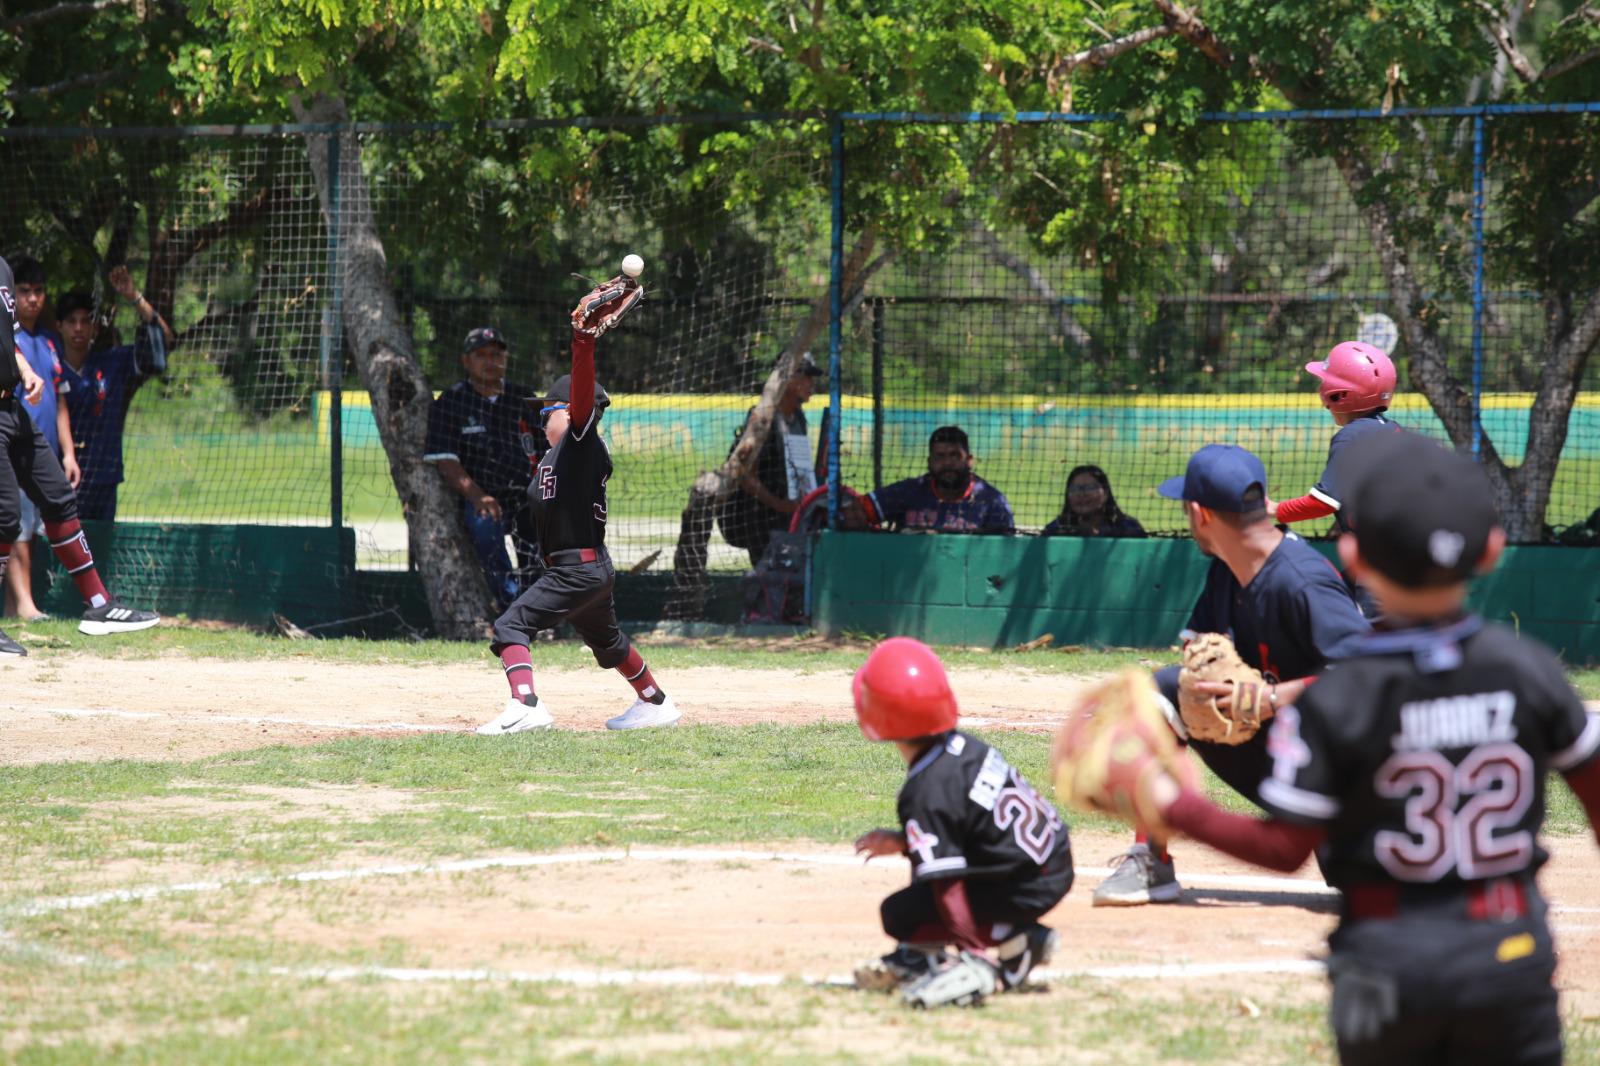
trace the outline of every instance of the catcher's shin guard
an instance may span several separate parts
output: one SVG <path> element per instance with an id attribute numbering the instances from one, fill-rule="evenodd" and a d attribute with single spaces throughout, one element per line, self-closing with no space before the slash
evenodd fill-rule
<path id="1" fill-rule="evenodd" d="M 1000 989 L 1000 973 L 992 963 L 978 955 L 963 950 L 958 957 L 946 965 L 906 986 L 901 993 L 903 1002 L 914 1009 L 930 1009 L 945 1006 L 974 1006 Z"/>

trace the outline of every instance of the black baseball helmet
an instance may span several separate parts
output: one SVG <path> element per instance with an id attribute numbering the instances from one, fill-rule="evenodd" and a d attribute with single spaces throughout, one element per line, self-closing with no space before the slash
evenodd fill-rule
<path id="1" fill-rule="evenodd" d="M 558 378 L 551 386 L 545 398 L 545 406 L 555 402 L 566 403 L 571 403 L 571 374 L 566 374 Z M 594 401 L 597 408 L 602 410 L 609 406 L 611 401 L 609 395 L 596 380 Z"/>

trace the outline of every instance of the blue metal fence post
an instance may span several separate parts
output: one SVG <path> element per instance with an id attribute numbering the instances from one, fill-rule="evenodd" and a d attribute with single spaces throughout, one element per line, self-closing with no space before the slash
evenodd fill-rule
<path id="1" fill-rule="evenodd" d="M 327 240 L 329 281 L 331 289 L 331 327 L 323 329 L 323 360 L 328 373 L 330 444 L 330 499 L 331 525 L 335 530 L 343 525 L 342 412 L 343 331 L 342 316 L 342 275 L 339 254 L 340 205 L 341 133 L 335 131 L 329 135 L 328 150 L 329 191 Z"/>
<path id="2" fill-rule="evenodd" d="M 1480 453 L 1482 430 L 1482 401 L 1484 289 L 1484 218 L 1485 180 L 1484 149 L 1485 115 L 1481 112 L 1473 117 L 1473 243 L 1472 308 L 1472 401 L 1473 413 L 1472 452 L 1476 458 Z"/>
<path id="3" fill-rule="evenodd" d="M 838 528 L 840 493 L 840 442 L 843 423 L 841 373 L 843 226 L 842 188 L 843 184 L 843 119 L 836 112 L 831 119 L 831 237 L 829 337 L 829 355 L 831 434 L 828 443 L 828 524 L 830 529 Z"/>

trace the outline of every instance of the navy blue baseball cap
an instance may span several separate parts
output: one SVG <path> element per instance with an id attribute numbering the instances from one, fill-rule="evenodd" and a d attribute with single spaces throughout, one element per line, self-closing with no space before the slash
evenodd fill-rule
<path id="1" fill-rule="evenodd" d="M 479 348 L 491 345 L 497 345 L 503 349 L 509 350 L 509 345 L 502 332 L 492 326 L 486 326 L 473 329 L 467 335 L 463 343 L 462 354 L 467 354 Z"/>
<path id="2" fill-rule="evenodd" d="M 1252 453 L 1237 445 L 1207 444 L 1197 451 L 1188 462 L 1185 474 L 1168 479 L 1159 485 L 1157 491 L 1163 497 L 1197 503 L 1214 511 L 1237 513 L 1245 513 L 1264 508 L 1267 496 L 1267 478 L 1263 463 Z"/>

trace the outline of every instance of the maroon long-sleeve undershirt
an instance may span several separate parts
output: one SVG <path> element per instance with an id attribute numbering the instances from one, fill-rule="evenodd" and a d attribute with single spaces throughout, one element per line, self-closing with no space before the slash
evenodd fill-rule
<path id="1" fill-rule="evenodd" d="M 1197 792 L 1185 789 L 1166 814 L 1173 827 L 1194 839 L 1248 862 L 1282 872 L 1293 872 L 1303 864 L 1326 834 L 1320 827 L 1302 826 L 1270 818 L 1259 818 L 1222 811 Z M 1600 844 L 1600 758 L 1594 758 L 1564 777 L 1583 806 L 1596 839 Z"/>
<path id="2" fill-rule="evenodd" d="M 570 377 L 570 400 L 568 410 L 571 428 L 582 434 L 594 411 L 596 371 L 595 364 L 595 352 L 596 338 L 574 330 L 572 336 L 572 359 Z"/>
<path id="3" fill-rule="evenodd" d="M 1197 792 L 1185 789 L 1166 814 L 1169 823 L 1183 833 L 1210 846 L 1248 862 L 1282 872 L 1293 872 L 1302 865 L 1325 835 L 1321 828 L 1296 825 L 1270 818 L 1264 819 L 1223 811 Z"/>
<path id="4" fill-rule="evenodd" d="M 1276 518 L 1279 522 L 1290 523 L 1331 516 L 1336 513 L 1334 507 L 1310 494 L 1279 502 L 1276 511 Z"/>

